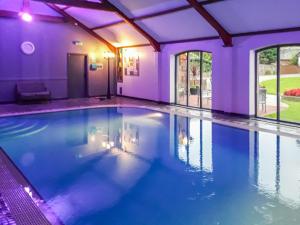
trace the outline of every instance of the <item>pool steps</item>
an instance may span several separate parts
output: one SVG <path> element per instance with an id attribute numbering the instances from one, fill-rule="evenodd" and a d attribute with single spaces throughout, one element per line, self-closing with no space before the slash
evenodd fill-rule
<path id="1" fill-rule="evenodd" d="M 25 120 L 21 121 L 15 121 L 12 123 L 8 123 L 4 121 L 0 120 L 0 140 L 8 138 L 13 138 L 24 137 L 32 135 L 40 132 L 44 130 L 48 127 L 48 125 L 38 121 Z"/>

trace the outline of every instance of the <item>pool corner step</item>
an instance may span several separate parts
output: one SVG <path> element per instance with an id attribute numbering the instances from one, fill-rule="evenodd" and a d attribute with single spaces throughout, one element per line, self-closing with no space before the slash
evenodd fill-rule
<path id="1" fill-rule="evenodd" d="M 47 207 L 45 203 L 23 175 L 14 164 L 4 151 L 0 146 L 0 225 L 2 220 L 3 224 L 16 225 L 62 225 L 62 223 L 54 214 L 49 207 Z"/>

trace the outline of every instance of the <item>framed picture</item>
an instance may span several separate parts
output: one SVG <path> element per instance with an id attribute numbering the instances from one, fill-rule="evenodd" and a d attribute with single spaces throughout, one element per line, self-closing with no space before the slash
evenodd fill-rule
<path id="1" fill-rule="evenodd" d="M 134 57 L 128 56 L 130 57 L 124 57 L 124 72 L 125 76 L 139 76 L 140 74 L 140 62 L 139 57 Z"/>

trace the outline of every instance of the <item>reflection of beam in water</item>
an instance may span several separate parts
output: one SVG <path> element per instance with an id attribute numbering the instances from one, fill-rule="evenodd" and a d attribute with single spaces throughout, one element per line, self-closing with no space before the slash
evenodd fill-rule
<path id="1" fill-rule="evenodd" d="M 90 212 L 97 203 L 99 210 L 112 207 L 116 204 L 137 185 L 141 178 L 151 169 L 153 164 L 148 160 L 133 153 L 127 152 L 114 148 L 110 149 L 105 151 L 107 152 L 99 157 L 95 157 L 94 162 L 89 161 L 86 168 L 84 169 L 85 173 L 80 172 L 80 175 L 76 181 L 72 186 L 65 190 L 65 193 L 61 194 L 50 200 L 52 205 L 59 211 L 61 203 L 63 205 L 70 206 L 69 211 L 66 211 L 64 215 L 67 216 L 71 214 L 79 215 L 83 212 Z M 86 199 L 84 205 L 76 204 L 76 202 L 81 200 L 82 198 Z M 147 202 L 142 202 L 138 199 L 133 199 L 143 205 L 147 205 Z M 102 191 L 98 195 L 95 195 L 95 188 Z M 75 204 L 77 206 L 71 206 Z"/>

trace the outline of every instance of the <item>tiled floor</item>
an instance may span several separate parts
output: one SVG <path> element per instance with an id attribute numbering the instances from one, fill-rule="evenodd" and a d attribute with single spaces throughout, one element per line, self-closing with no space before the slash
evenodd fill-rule
<path id="1" fill-rule="evenodd" d="M 38 113 L 60 111 L 79 109 L 84 108 L 107 107 L 119 106 L 130 107 L 137 107 L 146 108 L 177 115 L 200 118 L 204 120 L 208 120 L 225 125 L 256 131 L 263 131 L 293 137 L 300 138 L 300 126 L 292 126 L 253 119 L 248 119 L 229 116 L 224 114 L 212 113 L 209 111 L 189 109 L 181 107 L 161 104 L 149 101 L 143 101 L 120 97 L 115 97 L 110 100 L 100 100 L 96 98 L 60 100 L 42 104 L 21 105 L 13 104 L 4 104 L 0 105 L 0 117 L 19 115 Z M 31 187 L 22 176 L 16 170 L 10 161 L 5 158 L 4 152 L 0 150 L 0 224 L 18 224 L 23 220 L 34 217 L 34 221 L 38 221 L 38 225 L 49 224 L 42 212 L 47 212 L 47 218 L 53 224 L 60 224 L 47 208 L 42 203 L 38 196 L 34 199 L 30 197 L 22 187 Z M 18 189 L 12 191 L 13 188 Z"/>

